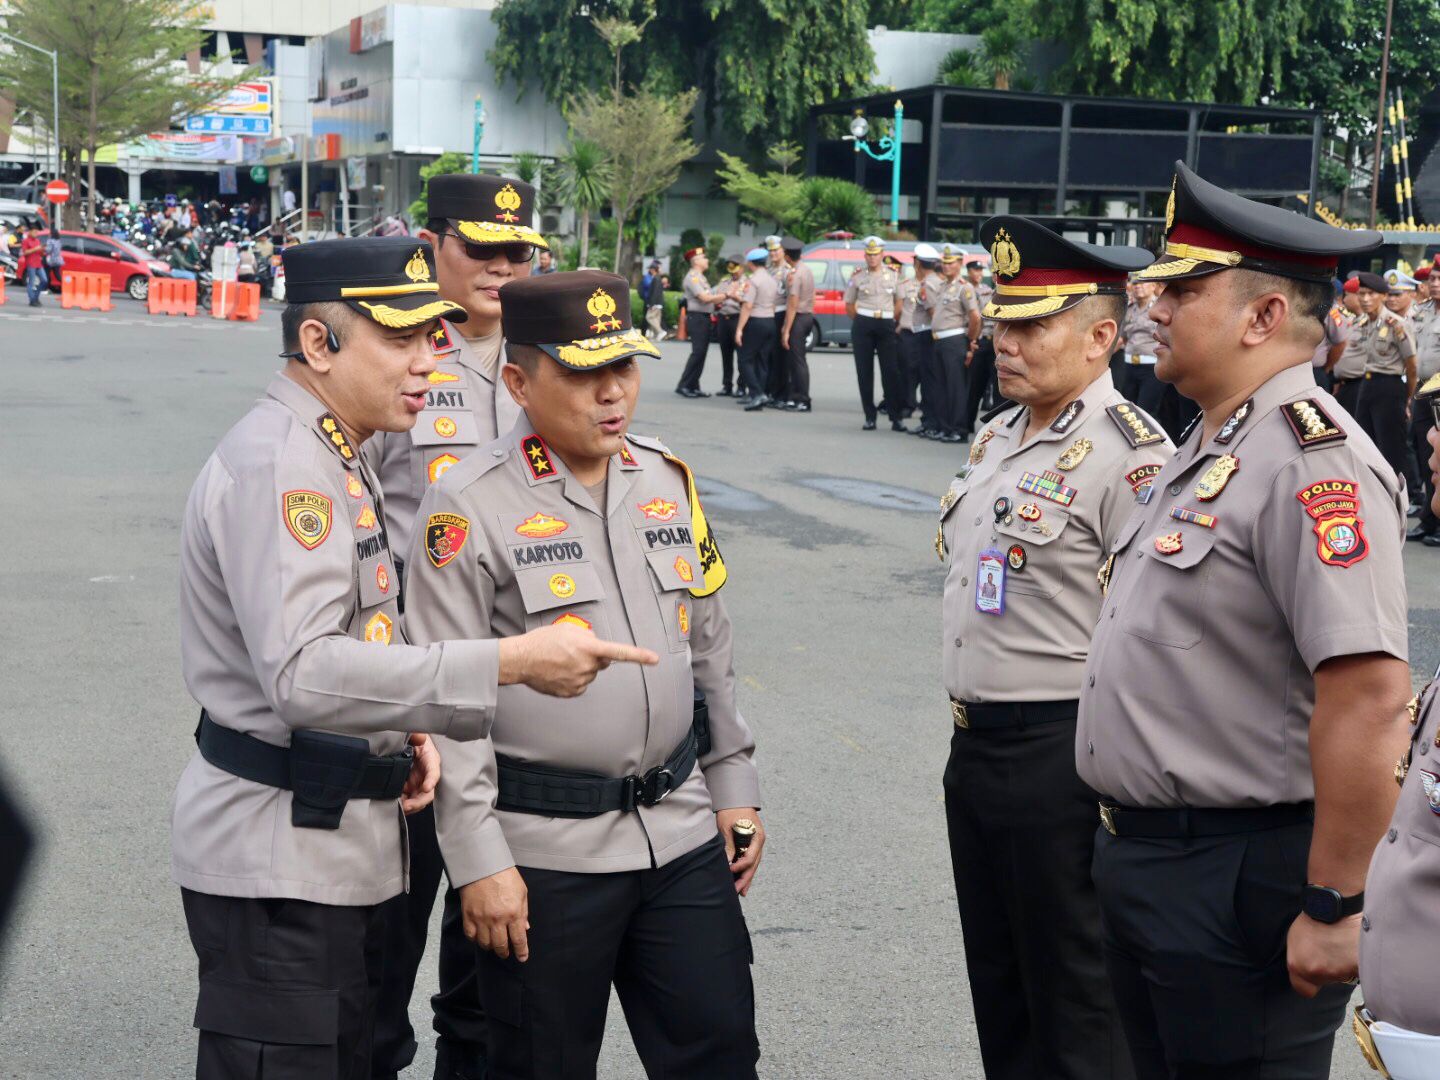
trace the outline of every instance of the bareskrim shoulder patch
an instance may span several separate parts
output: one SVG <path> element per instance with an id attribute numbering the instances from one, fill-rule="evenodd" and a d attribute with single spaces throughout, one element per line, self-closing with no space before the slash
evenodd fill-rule
<path id="1" fill-rule="evenodd" d="M 1149 426 L 1148 418 L 1127 402 L 1107 407 L 1106 412 L 1126 438 L 1132 448 L 1148 445 L 1163 441 L 1165 437 L 1164 433 L 1153 431 Z"/>
<path id="2" fill-rule="evenodd" d="M 436 513 L 429 516 L 425 532 L 425 545 L 428 558 L 436 568 L 441 568 L 453 560 L 463 547 L 469 535 L 470 523 L 468 519 L 459 515 L 447 513 Z"/>
<path id="3" fill-rule="evenodd" d="M 327 496 L 308 490 L 293 490 L 282 493 L 282 512 L 287 530 L 306 550 L 314 550 L 327 538 L 331 530 L 332 502 Z"/>
<path id="4" fill-rule="evenodd" d="M 1307 449 L 1311 447 L 1346 440 L 1348 436 L 1324 410 L 1316 399 L 1310 398 L 1287 403 L 1280 408 L 1300 446 Z"/>

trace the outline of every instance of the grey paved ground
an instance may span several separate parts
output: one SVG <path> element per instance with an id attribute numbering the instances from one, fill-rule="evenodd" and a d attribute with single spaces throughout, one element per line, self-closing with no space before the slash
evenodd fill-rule
<path id="1" fill-rule="evenodd" d="M 195 712 L 178 675 L 176 622 L 176 533 L 186 492 L 203 458 L 278 367 L 277 319 L 268 311 L 260 327 L 150 318 L 128 303 L 108 317 L 17 307 L 15 289 L 0 314 L 0 474 L 9 540 L 1 567 L 0 761 L 44 831 L 45 853 L 10 942 L 0 987 L 0 1078 L 182 1078 L 193 1061 L 194 962 L 168 866 L 167 816 L 172 787 L 190 751 Z M 830 352 L 816 357 L 816 413 L 742 415 L 724 399 L 690 403 L 671 395 L 683 350 L 670 345 L 648 371 L 637 430 L 662 433 L 704 476 L 729 565 L 744 708 L 760 739 L 771 845 L 746 913 L 755 936 L 764 1076 L 775 1078 L 979 1077 L 980 1073 L 944 838 L 939 783 L 951 725 L 938 682 L 940 568 L 931 549 L 934 501 L 964 452 L 885 432 L 861 433 L 849 356 Z M 1410 551 L 1414 668 L 1427 674 L 1437 657 L 1437 551 Z M 640 1076 L 616 1007 L 601 1072 L 608 1079 Z M 1368 1077 L 1345 1035 L 1334 1077 Z M 423 1007 L 414 1018 L 427 1043 L 409 1077 L 427 1077 L 432 1055 Z M 713 353 L 706 388 L 718 385 L 718 357 Z"/>

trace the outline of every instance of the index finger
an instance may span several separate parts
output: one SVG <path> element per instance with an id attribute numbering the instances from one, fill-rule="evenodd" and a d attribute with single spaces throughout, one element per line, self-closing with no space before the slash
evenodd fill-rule
<path id="1" fill-rule="evenodd" d="M 595 656 L 615 662 L 633 662 L 652 666 L 659 663 L 659 655 L 650 650 L 620 643 L 597 639 L 594 643 Z"/>

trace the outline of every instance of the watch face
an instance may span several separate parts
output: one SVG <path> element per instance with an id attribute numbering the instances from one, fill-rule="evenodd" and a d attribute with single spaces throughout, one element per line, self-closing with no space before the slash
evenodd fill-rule
<path id="1" fill-rule="evenodd" d="M 1336 890 L 1324 887 L 1307 886 L 1304 896 L 1303 910 L 1310 918 L 1323 923 L 1333 923 L 1338 921 L 1341 915 L 1342 898 Z"/>

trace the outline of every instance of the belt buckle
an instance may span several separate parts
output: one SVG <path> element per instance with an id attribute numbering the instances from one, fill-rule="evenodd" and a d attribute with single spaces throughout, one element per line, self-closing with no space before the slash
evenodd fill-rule
<path id="1" fill-rule="evenodd" d="M 631 800 L 632 806 L 637 805 L 652 807 L 664 801 L 672 791 L 667 782 L 662 790 L 660 790 L 663 778 L 674 779 L 673 771 L 663 766 L 656 766 L 642 776 L 626 778 L 633 783 L 634 796 Z"/>
<path id="2" fill-rule="evenodd" d="M 956 727 L 962 729 L 969 729 L 970 725 L 967 708 L 965 704 L 952 698 L 950 702 L 953 720 Z"/>
<path id="3" fill-rule="evenodd" d="M 1118 836 L 1114 816 L 1113 808 L 1105 804 L 1101 803 L 1099 806 L 1099 815 L 1101 823 L 1105 830 L 1112 836 Z"/>
<path id="4" fill-rule="evenodd" d="M 1373 1018 L 1362 1002 L 1354 1007 L 1352 1015 L 1352 1029 L 1362 1055 L 1371 1068 L 1388 1080 L 1390 1076 L 1374 1040 L 1370 1028 Z"/>

